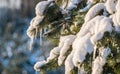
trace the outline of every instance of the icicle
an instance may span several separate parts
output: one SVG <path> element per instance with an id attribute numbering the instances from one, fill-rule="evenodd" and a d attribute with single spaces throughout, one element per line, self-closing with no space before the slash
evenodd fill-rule
<path id="1" fill-rule="evenodd" d="M 110 48 L 106 47 L 108 48 L 104 48 L 102 47 L 98 50 L 101 50 L 99 52 L 99 56 L 93 61 L 92 74 L 101 74 L 103 70 L 103 66 L 105 65 L 107 56 L 109 55 L 111 51 L 110 52 Z"/>
<path id="2" fill-rule="evenodd" d="M 93 57 L 93 61 L 95 59 L 96 55 L 97 45 L 95 45 L 94 48 Z"/>
<path id="3" fill-rule="evenodd" d="M 29 28 L 27 30 L 27 35 L 31 38 L 29 39 L 35 38 L 36 34 L 36 29 L 32 27 L 34 26 L 29 26 Z"/>
<path id="4" fill-rule="evenodd" d="M 102 12 L 105 8 L 105 7 L 104 3 L 97 3 L 97 4 L 90 8 L 86 15 L 85 16 L 84 20 L 86 21 L 84 22 L 87 22 L 96 16 L 101 13 L 101 10 Z"/>
<path id="5" fill-rule="evenodd" d="M 35 17 L 31 20 L 29 28 L 27 30 L 27 34 L 30 38 L 31 39 L 30 46 L 30 51 L 32 48 L 33 40 L 36 36 L 37 38 L 38 31 L 39 33 L 39 28 L 41 28 L 41 27 L 40 26 L 44 18 L 44 16 L 37 16 Z M 42 45 L 42 29 L 41 29 L 40 34 L 40 45 Z"/>
<path id="6" fill-rule="evenodd" d="M 30 52 L 33 48 L 33 46 L 34 38 L 31 38 L 30 41 L 30 47 L 29 45 Z"/>
<path id="7" fill-rule="evenodd" d="M 58 58 L 58 64 L 59 66 L 62 65 L 63 62 L 66 56 L 66 54 L 73 42 L 76 36 L 72 35 L 67 35 L 69 36 L 64 36 L 65 38 L 64 42 L 62 43 L 64 43 L 60 51 L 60 56 Z"/>
<path id="8" fill-rule="evenodd" d="M 40 32 L 40 46 L 44 45 L 43 44 L 43 29 L 41 29 Z"/>
<path id="9" fill-rule="evenodd" d="M 37 34 L 39 31 L 39 25 L 43 20 L 44 17 L 41 17 L 37 16 L 35 17 L 31 20 L 29 28 L 27 30 L 27 34 L 30 38 L 31 39 L 30 46 L 30 51 L 32 48 L 33 40 L 37 35 Z M 40 36 L 41 36 L 41 35 L 40 34 Z"/>
<path id="10" fill-rule="evenodd" d="M 33 41 L 36 36 L 36 28 L 35 28 L 32 26 L 33 20 L 32 20 L 28 29 L 27 30 L 27 34 L 30 38 L 30 44 L 29 49 L 32 50 Z"/>
<path id="11" fill-rule="evenodd" d="M 43 36 L 44 37 L 47 32 L 47 30 L 48 30 L 45 26 Z"/>

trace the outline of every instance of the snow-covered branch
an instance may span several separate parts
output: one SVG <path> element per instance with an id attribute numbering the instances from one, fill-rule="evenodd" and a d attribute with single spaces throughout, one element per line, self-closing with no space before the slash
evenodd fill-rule
<path id="1" fill-rule="evenodd" d="M 37 62 L 34 67 L 35 70 L 40 70 L 38 69 L 50 62 L 57 59 L 58 64 L 60 67 L 63 63 L 65 66 L 65 74 L 70 74 L 72 69 L 73 71 L 74 67 L 76 67 L 82 72 L 80 73 L 84 72 L 87 73 L 83 70 L 85 69 L 79 66 L 82 65 L 87 58 L 86 57 L 88 53 L 90 55 L 95 54 L 92 56 L 96 56 L 95 52 L 96 54 L 97 49 L 99 49 L 99 55 L 94 59 L 92 69 L 92 74 L 101 74 L 103 70 L 103 66 L 105 65 L 107 56 L 110 54 L 111 48 L 106 47 L 106 48 L 103 46 L 99 48 L 96 43 L 101 40 L 104 36 L 106 32 L 110 33 L 110 34 L 114 31 L 120 32 L 120 0 L 104 0 L 104 2 L 100 3 L 96 3 L 97 2 L 101 1 L 99 0 L 88 0 L 88 6 L 80 10 L 80 12 L 83 11 L 81 12 L 88 10 L 88 11 L 83 19 L 84 19 L 84 23 L 83 23 L 81 28 L 77 34 L 75 35 L 71 35 L 61 36 L 60 39 L 58 46 L 57 46 L 50 51 L 50 54 L 48 58 L 47 59 L 40 62 Z M 50 0 L 48 1 L 44 1 L 37 4 L 36 9 L 36 17 L 31 20 L 30 26 L 28 29 L 27 33 L 30 38 L 33 39 L 36 35 L 39 30 L 40 26 L 40 23 L 44 21 L 45 15 L 48 13 L 45 13 L 50 4 L 54 2 L 55 1 Z M 69 15 L 68 12 L 69 12 L 73 9 L 76 9 L 81 2 L 83 0 L 69 0 L 67 5 L 65 9 L 61 9 L 64 11 L 68 11 L 66 12 L 67 14 L 65 15 Z M 65 19 L 66 19 L 66 17 L 62 18 Z M 63 21 L 66 22 L 67 20 Z M 95 3 L 97 4 L 93 5 Z M 65 64 L 64 62 L 65 60 Z M 79 10 L 78 12 L 79 13 Z"/>

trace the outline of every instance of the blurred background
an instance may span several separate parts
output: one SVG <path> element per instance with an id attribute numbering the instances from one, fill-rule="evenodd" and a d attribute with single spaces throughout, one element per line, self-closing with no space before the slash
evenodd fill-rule
<path id="1" fill-rule="evenodd" d="M 29 49 L 30 40 L 28 36 L 26 35 L 26 31 L 29 25 L 30 21 L 35 15 L 35 7 L 36 3 L 37 3 L 42 0 L 0 0 L 0 74 L 36 74 L 36 73 L 33 68 L 35 62 L 43 59 L 49 55 L 49 53 L 50 49 L 55 45 L 51 43 L 51 40 L 44 40 L 42 47 L 39 45 L 40 43 L 39 39 L 36 39 L 34 42 L 33 49 L 31 52 Z M 54 70 L 47 73 L 49 74 L 62 74 L 61 72 L 62 70 L 60 69 L 56 69 L 58 70 Z"/>

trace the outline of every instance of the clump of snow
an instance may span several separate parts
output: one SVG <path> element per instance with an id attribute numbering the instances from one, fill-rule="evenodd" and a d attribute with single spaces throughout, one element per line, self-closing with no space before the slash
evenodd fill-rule
<path id="1" fill-rule="evenodd" d="M 47 11 L 47 9 L 52 2 L 52 0 L 47 0 L 49 1 L 42 1 L 37 4 L 35 9 L 37 17 L 38 16 L 44 16 L 45 15 L 45 11 Z"/>
<path id="2" fill-rule="evenodd" d="M 87 53 L 91 53 L 93 50 L 93 46 L 90 40 L 90 33 L 89 33 L 84 36 L 80 38 L 76 39 L 76 41 L 75 41 L 73 46 L 73 50 L 76 50 L 74 51 L 73 62 L 76 67 L 84 61 Z"/>
<path id="3" fill-rule="evenodd" d="M 73 56 L 73 52 L 71 52 L 68 56 L 65 61 L 65 74 L 72 74 L 70 73 L 71 71 L 72 69 L 73 71 L 74 65 L 72 60 Z"/>
<path id="4" fill-rule="evenodd" d="M 116 7 L 116 11 L 119 10 L 120 10 L 120 0 L 117 0 L 117 3 L 115 9 Z"/>
<path id="5" fill-rule="evenodd" d="M 99 40 L 102 39 L 103 36 L 105 32 L 107 32 L 111 33 L 113 29 L 112 28 L 112 20 L 110 18 L 103 16 L 97 16 L 88 22 L 84 24 L 83 25 L 81 29 L 77 35 L 77 37 L 73 43 L 73 50 L 75 50 L 73 60 L 74 65 L 76 66 L 81 63 L 86 59 L 85 57 L 87 53 L 91 53 L 93 51 L 95 43 Z M 85 41 L 82 41 L 83 40 Z"/>
<path id="6" fill-rule="evenodd" d="M 102 46 L 99 50 L 100 52 L 99 53 L 99 57 L 98 55 L 94 61 L 93 61 L 92 74 L 101 74 L 103 70 L 103 66 L 105 65 L 107 56 L 109 55 L 111 51 L 110 48 L 106 47 L 108 48 L 103 48 Z"/>
<path id="7" fill-rule="evenodd" d="M 104 11 L 105 7 L 104 3 L 97 3 L 97 4 L 90 8 L 86 15 L 85 16 L 84 20 L 86 21 L 84 22 L 87 22 L 93 18 L 101 13 L 101 11 Z"/>
<path id="8" fill-rule="evenodd" d="M 120 0 L 118 0 L 116 7 L 117 12 L 116 13 L 116 19 L 119 26 L 120 26 Z"/>
<path id="9" fill-rule="evenodd" d="M 50 56 L 47 58 L 47 62 L 51 61 L 52 60 L 53 60 L 58 57 L 60 52 L 60 48 L 58 47 L 53 48 L 50 52 Z"/>
<path id="10" fill-rule="evenodd" d="M 67 35 L 69 36 L 64 36 L 65 38 L 63 43 L 63 47 L 62 45 L 60 52 L 60 56 L 58 58 L 58 65 L 62 65 L 63 62 L 66 56 L 67 51 L 71 48 L 70 47 L 72 44 L 76 36 L 74 35 Z M 63 41 L 63 40 L 62 39 L 62 41 Z"/>
<path id="11" fill-rule="evenodd" d="M 94 34 L 95 29 L 94 31 L 95 28 L 92 28 L 96 26 L 94 25 L 98 23 L 96 22 L 101 22 L 99 21 L 105 17 L 103 16 L 97 16 L 95 17 L 88 22 L 85 22 L 82 26 L 80 30 L 77 34 L 77 37 L 81 37 L 85 35 L 89 32 L 92 34 L 90 35 Z"/>
<path id="12" fill-rule="evenodd" d="M 107 0 L 105 4 L 107 11 L 111 14 L 115 13 L 116 12 L 116 8 L 115 8 L 118 0 Z"/>
<path id="13" fill-rule="evenodd" d="M 103 36 L 105 32 L 107 32 L 111 33 L 113 29 L 112 24 L 112 20 L 110 18 L 106 17 L 104 17 L 100 22 L 99 21 L 97 25 L 96 23 L 94 30 L 95 32 L 93 33 L 95 33 L 91 38 L 92 43 L 95 44 L 98 40 L 102 39 Z"/>
<path id="14" fill-rule="evenodd" d="M 120 5 L 120 1 L 118 0 L 117 4 L 116 5 L 116 12 L 112 15 L 110 17 L 112 20 L 114 24 L 113 26 L 115 27 L 115 31 L 118 32 L 120 32 L 120 13 L 119 15 L 120 11 L 120 8 L 119 10 Z"/>
<path id="15" fill-rule="evenodd" d="M 34 65 L 34 69 L 37 71 L 40 71 L 40 68 L 48 62 L 44 61 L 46 60 L 38 62 Z"/>

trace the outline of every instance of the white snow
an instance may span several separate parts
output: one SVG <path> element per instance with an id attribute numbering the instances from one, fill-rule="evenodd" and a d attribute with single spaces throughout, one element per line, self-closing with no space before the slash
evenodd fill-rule
<path id="1" fill-rule="evenodd" d="M 43 20 L 44 18 L 44 16 L 37 16 L 35 17 L 31 20 L 30 25 L 31 26 L 34 28 L 37 28 Z"/>
<path id="2" fill-rule="evenodd" d="M 37 71 L 40 71 L 40 68 L 48 62 L 44 61 L 46 60 L 38 62 L 34 65 L 34 69 Z"/>
<path id="3" fill-rule="evenodd" d="M 58 64 L 59 66 L 62 65 L 63 62 L 66 56 L 67 55 L 65 55 L 70 48 L 70 47 L 72 44 L 76 36 L 74 35 L 70 35 L 66 36 L 63 36 L 66 38 L 62 40 L 63 39 L 61 39 L 63 43 L 63 47 L 62 45 L 60 52 L 60 56 L 58 58 Z M 63 38 L 63 37 L 62 36 L 62 38 Z M 64 41 L 63 42 L 63 40 L 64 40 Z M 61 41 L 60 40 L 60 42 L 61 42 Z"/>
<path id="4" fill-rule="evenodd" d="M 117 3 L 115 9 L 116 7 L 116 11 L 119 10 L 120 10 L 120 0 L 117 0 Z"/>
<path id="5" fill-rule="evenodd" d="M 72 60 L 73 56 L 73 52 L 71 52 L 68 56 L 65 61 L 65 74 L 72 74 L 70 72 L 74 67 L 73 61 Z"/>
<path id="6" fill-rule="evenodd" d="M 98 58 L 97 56 L 96 59 L 93 61 L 92 74 L 101 74 L 103 70 L 103 66 L 105 65 L 107 56 L 109 55 L 111 51 L 110 48 L 106 47 L 108 48 L 104 48 L 102 47 L 98 50 L 100 50 Z"/>
<path id="7" fill-rule="evenodd" d="M 90 40 L 90 33 L 87 33 L 86 35 L 82 37 L 75 40 L 73 44 L 73 50 L 76 50 L 74 51 L 73 62 L 76 67 L 77 66 L 85 60 L 85 57 L 87 53 L 91 53 L 93 50 L 93 46 Z"/>
<path id="8" fill-rule="evenodd" d="M 86 15 L 85 16 L 84 20 L 86 21 L 84 22 L 87 22 L 99 14 L 100 14 L 101 11 L 105 9 L 105 7 L 104 3 L 97 3 L 97 4 L 90 8 Z"/>
<path id="9" fill-rule="evenodd" d="M 38 26 L 39 28 L 40 22 L 42 22 L 44 17 L 37 16 L 35 17 L 31 20 L 30 25 L 27 30 L 27 35 L 31 38 L 35 38 L 37 31 L 36 33 Z"/>
<path id="10" fill-rule="evenodd" d="M 116 12 L 116 8 L 115 8 L 118 0 L 107 0 L 105 4 L 107 11 L 111 14 L 115 13 Z"/>
<path id="11" fill-rule="evenodd" d="M 92 43 L 94 44 L 103 37 L 104 33 L 107 32 L 111 33 L 113 29 L 112 26 L 112 20 L 110 18 L 106 17 L 105 17 L 99 22 L 97 22 L 99 23 L 94 26 L 95 27 L 94 31 L 95 30 L 94 34 L 95 33 L 91 38 Z"/>
<path id="12" fill-rule="evenodd" d="M 120 11 L 120 8 L 119 10 L 120 4 L 120 0 L 118 0 L 118 1 L 115 8 L 116 8 L 116 10 L 115 14 L 111 15 L 110 19 L 111 17 L 114 24 L 115 30 L 116 32 L 120 32 L 120 13 L 119 15 Z"/>
<path id="13" fill-rule="evenodd" d="M 41 1 L 37 4 L 35 8 L 36 14 L 38 16 L 44 16 L 45 13 L 44 12 L 48 9 L 46 8 L 50 6 L 49 5 L 53 2 L 50 0 L 48 1 Z"/>
<path id="14" fill-rule="evenodd" d="M 58 47 L 53 48 L 50 52 L 50 56 L 47 58 L 47 62 L 51 62 L 49 61 L 53 60 L 58 57 L 58 56 L 60 52 L 60 48 Z"/>

